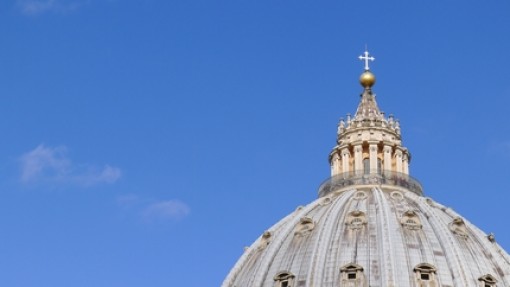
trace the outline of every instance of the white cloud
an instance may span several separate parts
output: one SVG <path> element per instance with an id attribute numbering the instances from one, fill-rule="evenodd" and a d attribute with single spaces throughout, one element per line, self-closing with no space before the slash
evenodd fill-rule
<path id="1" fill-rule="evenodd" d="M 185 203 L 177 199 L 167 200 L 157 200 L 146 198 L 133 194 L 126 194 L 117 197 L 116 200 L 117 205 L 121 207 L 125 211 L 135 215 L 144 223 L 150 223 L 172 221 L 177 221 L 182 219 L 189 215 L 192 209 Z"/>
<path id="2" fill-rule="evenodd" d="M 71 161 L 67 154 L 67 150 L 66 146 L 48 147 L 42 144 L 34 149 L 22 155 L 19 159 L 21 170 L 20 180 L 24 183 L 50 183 L 73 184 L 87 186 L 103 183 L 115 183 L 122 175 L 121 169 L 107 165 L 102 168 L 98 168 L 94 166 L 83 164 L 76 164 Z"/>
<path id="3" fill-rule="evenodd" d="M 148 221 L 165 220 L 179 220 L 187 216 L 191 211 L 189 207 L 184 203 L 178 200 L 167 200 L 153 203 L 145 207 L 142 213 L 143 218 Z"/>
<path id="4" fill-rule="evenodd" d="M 28 15 L 35 15 L 42 14 L 47 12 L 62 13 L 66 13 L 71 12 L 75 10 L 80 7 L 83 3 L 82 1 L 70 0 L 17 0 L 17 5 L 21 10 L 23 14 Z"/>

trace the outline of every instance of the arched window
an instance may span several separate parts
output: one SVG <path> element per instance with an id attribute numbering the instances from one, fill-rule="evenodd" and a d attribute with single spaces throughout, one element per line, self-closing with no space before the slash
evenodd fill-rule
<path id="1" fill-rule="evenodd" d="M 282 271 L 275 275 L 274 280 L 275 282 L 274 287 L 293 287 L 294 279 L 295 276 L 291 273 L 286 271 Z"/>
<path id="2" fill-rule="evenodd" d="M 479 286 L 482 287 L 496 287 L 497 280 L 491 275 L 489 274 L 485 274 L 487 275 L 482 276 L 479 278 L 478 279 L 480 283 Z"/>
<path id="3" fill-rule="evenodd" d="M 417 281 L 418 285 L 418 286 L 427 287 L 432 287 L 437 286 L 436 275 L 436 269 L 433 265 L 426 263 L 421 263 L 416 266 L 413 270 L 415 274 L 415 280 Z"/>

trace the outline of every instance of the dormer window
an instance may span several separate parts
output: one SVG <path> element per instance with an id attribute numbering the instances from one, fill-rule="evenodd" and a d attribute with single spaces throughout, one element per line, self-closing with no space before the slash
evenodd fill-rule
<path id="1" fill-rule="evenodd" d="M 484 287 L 496 287 L 497 280 L 492 275 L 488 274 L 484 275 L 479 278 L 478 279 L 480 283 L 479 286 Z"/>
<path id="2" fill-rule="evenodd" d="M 356 264 L 351 263 L 344 266 L 340 269 L 341 277 L 341 281 L 345 284 L 356 284 L 351 286 L 363 286 L 364 282 L 364 278 L 363 269 L 362 267 Z M 350 286 L 352 285 L 347 285 Z"/>
<path id="3" fill-rule="evenodd" d="M 409 211 L 404 212 L 401 218 L 401 223 L 404 228 L 411 230 L 418 230 L 422 228 L 422 223 L 421 225 L 420 219 L 416 212 L 412 210 L 407 210 Z"/>
<path id="4" fill-rule="evenodd" d="M 433 265 L 426 263 L 422 263 L 418 265 L 413 269 L 413 270 L 415 274 L 415 278 L 418 284 L 418 286 L 429 287 L 436 286 L 436 269 Z"/>
<path id="5" fill-rule="evenodd" d="M 362 229 L 367 222 L 365 213 L 361 211 L 357 210 L 353 211 L 348 214 L 346 223 L 350 229 L 357 230 Z"/>
<path id="6" fill-rule="evenodd" d="M 283 272 L 279 272 L 274 278 L 274 282 L 275 281 L 274 287 L 293 287 L 294 277 L 295 277 L 292 273 L 285 271 L 281 271 Z"/>

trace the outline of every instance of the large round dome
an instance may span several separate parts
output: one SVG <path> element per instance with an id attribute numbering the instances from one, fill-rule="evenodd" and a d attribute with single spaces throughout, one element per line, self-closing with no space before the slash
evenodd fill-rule
<path id="1" fill-rule="evenodd" d="M 383 287 L 400 286 L 509 286 L 510 257 L 494 240 L 491 235 L 487 235 L 452 210 L 434 201 L 403 188 L 393 188 L 368 185 L 332 192 L 295 211 L 270 228 L 247 249 L 222 286 L 322 286 L 379 286 Z"/>
<path id="2" fill-rule="evenodd" d="M 335 287 L 340 286 L 359 287 L 404 287 L 408 286 L 425 287 L 510 287 L 510 256 L 496 243 L 493 234 L 486 234 L 452 210 L 424 196 L 420 183 L 409 175 L 410 153 L 406 147 L 402 145 L 400 123 L 391 115 L 387 117 L 379 109 L 369 82 L 366 83 L 355 115 L 339 121 L 337 135 L 337 142 L 329 156 L 332 176 L 319 187 L 319 198 L 306 206 L 299 208 L 265 231 L 244 253 L 223 283 L 223 287 Z M 365 71 L 368 71 L 369 52 L 365 52 L 365 56 L 358 57 L 365 61 Z"/>

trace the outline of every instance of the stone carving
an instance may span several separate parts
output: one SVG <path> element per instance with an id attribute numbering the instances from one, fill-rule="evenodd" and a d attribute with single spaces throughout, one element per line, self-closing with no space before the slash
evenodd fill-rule
<path id="1" fill-rule="evenodd" d="M 311 233 L 315 226 L 315 224 L 312 218 L 308 217 L 302 217 L 300 220 L 300 222 L 296 227 L 294 234 L 295 236 L 302 237 L 307 236 Z"/>
<path id="2" fill-rule="evenodd" d="M 450 230 L 456 235 L 460 237 L 464 237 L 464 238 L 468 237 L 468 232 L 465 223 L 463 219 L 459 217 L 457 217 L 453 219 L 453 220 L 449 225 Z"/>
<path id="3" fill-rule="evenodd" d="M 262 250 L 266 248 L 270 243 L 271 237 L 272 237 L 272 233 L 269 231 L 265 231 L 262 236 L 260 240 L 260 243 L 258 247 L 257 248 L 258 250 Z"/>
<path id="4" fill-rule="evenodd" d="M 357 230 L 363 228 L 367 223 L 367 221 L 365 213 L 361 211 L 357 210 L 349 213 L 346 219 L 346 223 L 350 229 Z"/>

